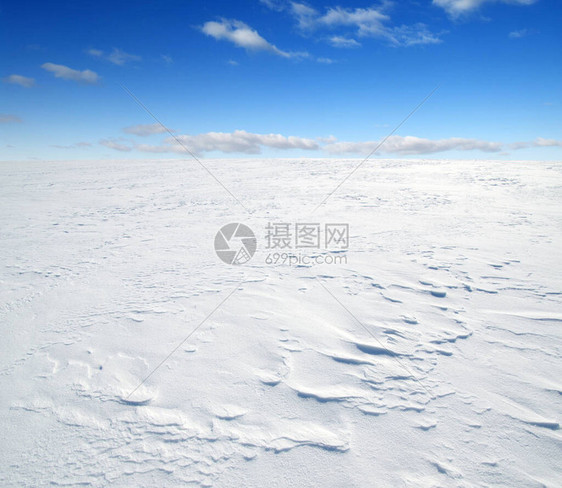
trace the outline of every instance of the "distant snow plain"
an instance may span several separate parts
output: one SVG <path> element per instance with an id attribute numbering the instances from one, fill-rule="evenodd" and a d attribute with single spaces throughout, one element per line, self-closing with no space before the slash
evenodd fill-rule
<path id="1" fill-rule="evenodd" d="M 502 161 L 369 160 L 315 213 L 314 209 L 359 161 L 348 160 L 209 160 L 203 162 L 252 213 L 247 212 L 193 160 L 146 161 L 0 162 L 0 392 L 0 485 L 7 487 L 71 486 L 356 487 L 519 487 L 560 486 L 562 478 L 560 417 L 562 412 L 562 163 Z M 270 222 L 349 223 L 350 236 L 346 263 L 305 265 L 267 264 L 266 227 Z M 258 252 L 243 266 L 228 266 L 217 257 L 212 244 L 220 226 L 241 221 L 256 232 Z M 320 249 L 316 255 L 336 254 Z"/>

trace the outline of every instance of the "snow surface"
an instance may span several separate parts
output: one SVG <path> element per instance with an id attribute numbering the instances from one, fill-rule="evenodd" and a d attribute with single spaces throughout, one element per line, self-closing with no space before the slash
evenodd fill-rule
<path id="1" fill-rule="evenodd" d="M 208 167 L 254 214 L 249 215 L 194 161 L 0 162 L 0 323 L 1 327 L 0 396 L 0 486 L 77 486 L 356 487 L 561 486 L 562 314 L 562 163 L 537 162 L 423 161 L 369 161 L 315 214 L 313 210 L 358 161 L 282 160 L 206 160 Z M 349 222 L 351 235 L 346 264 L 305 266 L 266 265 L 265 236 L 267 222 Z M 258 234 L 258 252 L 246 266 L 228 266 L 218 259 L 212 246 L 217 230 L 229 222 L 244 222 Z M 232 292 L 211 317 L 131 396 L 130 392 Z"/>

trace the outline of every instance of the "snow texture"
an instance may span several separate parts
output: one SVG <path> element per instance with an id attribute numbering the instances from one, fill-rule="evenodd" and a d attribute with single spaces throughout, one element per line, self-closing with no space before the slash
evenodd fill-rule
<path id="1" fill-rule="evenodd" d="M 77 486 L 349 487 L 396 486 L 412 487 L 561 486 L 562 317 L 562 164 L 541 162 L 421 161 L 369 161 L 314 214 L 313 210 L 358 161 L 262 160 L 209 160 L 204 163 L 253 213 L 249 215 L 193 161 L 0 162 L 0 317 L 1 335 L 0 386 L 0 485 L 4 487 Z M 265 230 L 268 222 L 348 222 L 351 236 L 346 264 L 296 266 L 266 265 Z M 255 231 L 259 249 L 249 264 L 229 267 L 217 257 L 212 245 L 218 228 L 230 222 L 243 222 Z M 131 391 L 181 342 L 174 354 L 130 396 Z M 233 293 L 187 341 L 182 342 L 234 289 Z"/>

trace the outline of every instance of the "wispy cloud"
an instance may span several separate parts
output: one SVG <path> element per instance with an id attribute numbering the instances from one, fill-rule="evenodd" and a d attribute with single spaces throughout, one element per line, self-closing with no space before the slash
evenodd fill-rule
<path id="1" fill-rule="evenodd" d="M 12 74 L 2 79 L 6 83 L 7 83 L 19 85 L 27 88 L 31 87 L 35 85 L 35 79 L 16 74 Z"/>
<path id="2" fill-rule="evenodd" d="M 284 10 L 286 8 L 287 0 L 259 0 L 260 2 L 261 3 L 265 5 L 269 8 L 273 10 L 280 11 Z"/>
<path id="3" fill-rule="evenodd" d="M 513 31 L 508 34 L 508 37 L 514 39 L 521 38 L 526 36 L 530 34 L 529 33 L 528 29 L 522 29 L 514 31 Z"/>
<path id="4" fill-rule="evenodd" d="M 141 124 L 127 127 L 122 130 L 126 133 L 144 137 L 155 134 L 159 134 L 167 132 L 165 128 L 161 125 L 157 123 L 152 124 Z"/>
<path id="5" fill-rule="evenodd" d="M 289 12 L 294 16 L 301 31 L 308 32 L 323 30 L 338 30 L 344 32 L 329 38 L 328 42 L 336 47 L 359 47 L 359 42 L 348 36 L 382 38 L 394 46 L 410 46 L 422 44 L 435 44 L 441 42 L 439 35 L 430 31 L 426 25 L 421 23 L 406 25 L 393 26 L 389 15 L 385 12 L 390 4 L 384 4 L 380 7 L 358 8 L 330 7 L 323 14 L 302 3 L 292 2 L 288 8 Z"/>
<path id="6" fill-rule="evenodd" d="M 128 152 L 132 150 L 132 148 L 131 147 L 124 144 L 113 139 L 105 139 L 99 141 L 99 144 L 109 148 L 115 150 L 123 152 Z"/>
<path id="7" fill-rule="evenodd" d="M 332 46 L 340 48 L 352 48 L 359 47 L 362 45 L 354 39 L 341 36 L 333 36 L 329 38 L 329 42 Z"/>
<path id="8" fill-rule="evenodd" d="M 500 3 L 518 5 L 530 5 L 536 2 L 538 0 L 433 0 L 433 4 L 444 9 L 451 17 L 456 18 L 474 11 L 486 3 Z"/>
<path id="9" fill-rule="evenodd" d="M 172 64 L 173 62 L 173 58 L 171 56 L 162 54 L 161 57 L 162 60 L 167 64 Z"/>
<path id="10" fill-rule="evenodd" d="M 101 50 L 97 49 L 90 49 L 86 51 L 91 56 L 104 59 L 116 65 L 122 66 L 128 62 L 142 61 L 142 58 L 140 56 L 127 53 L 119 48 L 113 48 L 112 52 L 107 53 Z"/>
<path id="11" fill-rule="evenodd" d="M 22 122 L 22 120 L 19 116 L 11 114 L 0 114 L 0 123 L 17 123 Z"/>
<path id="12" fill-rule="evenodd" d="M 280 134 L 260 134 L 247 132 L 243 130 L 237 130 L 230 133 L 212 132 L 194 135 L 181 135 L 177 138 L 192 151 L 199 154 L 216 151 L 226 153 L 260 154 L 263 147 L 285 150 L 291 149 L 316 150 L 320 147 L 317 140 L 293 136 L 284 136 Z M 135 147 L 140 151 L 157 153 L 170 152 L 184 153 L 184 148 L 172 137 L 166 139 L 162 145 L 157 146 L 141 144 Z"/>
<path id="13" fill-rule="evenodd" d="M 464 151 L 477 150 L 487 152 L 501 152 L 502 144 L 498 142 L 492 142 L 475 139 L 458 138 L 454 137 L 452 138 L 435 140 L 427 139 L 411 136 L 399 136 L 395 135 L 388 138 L 384 145 L 378 150 L 382 153 L 392 153 L 404 155 L 421 155 L 456 150 Z M 367 141 L 365 142 L 335 142 L 326 145 L 322 148 L 331 153 L 340 154 L 348 153 L 368 155 L 379 143 L 379 141 Z"/>
<path id="14" fill-rule="evenodd" d="M 201 28 L 202 32 L 211 37 L 217 40 L 226 40 L 241 48 L 251 51 L 265 51 L 285 58 L 298 57 L 303 57 L 306 53 L 293 53 L 281 50 L 266 40 L 255 30 L 241 21 L 223 19 L 219 22 L 213 21 L 206 22 Z"/>
<path id="15" fill-rule="evenodd" d="M 64 145 L 54 144 L 50 145 L 50 147 L 61 149 L 72 149 L 90 147 L 92 146 L 92 144 L 88 142 L 79 142 L 72 144 L 68 145 Z"/>
<path id="16" fill-rule="evenodd" d="M 47 71 L 53 73 L 55 77 L 87 84 L 96 84 L 100 79 L 99 75 L 93 71 L 87 69 L 82 71 L 76 70 L 63 65 L 60 65 L 52 63 L 44 63 L 41 67 Z"/>

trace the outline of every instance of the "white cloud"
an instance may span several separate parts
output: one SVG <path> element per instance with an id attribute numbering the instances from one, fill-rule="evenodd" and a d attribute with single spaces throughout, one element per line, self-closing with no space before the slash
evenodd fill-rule
<path id="1" fill-rule="evenodd" d="M 538 137 L 533 143 L 534 146 L 539 147 L 562 147 L 562 140 L 549 139 L 545 139 L 541 137 Z"/>
<path id="2" fill-rule="evenodd" d="M 259 0 L 260 2 L 261 3 L 265 5 L 269 8 L 276 11 L 281 11 L 285 9 L 286 7 L 286 0 Z"/>
<path id="3" fill-rule="evenodd" d="M 95 57 L 103 57 L 104 54 L 102 50 L 94 49 L 90 49 L 86 52 L 89 54 Z"/>
<path id="4" fill-rule="evenodd" d="M 142 57 L 130 54 L 116 48 L 114 48 L 112 52 L 107 56 L 107 60 L 114 64 L 118 65 L 122 65 L 130 61 L 140 61 Z"/>
<path id="5" fill-rule="evenodd" d="M 324 64 L 332 64 L 336 62 L 336 61 L 332 60 L 334 59 L 324 57 L 320 57 L 315 60 L 318 62 Z"/>
<path id="6" fill-rule="evenodd" d="M 307 33 L 324 29 L 341 31 L 341 33 L 328 38 L 327 40 L 332 46 L 342 48 L 358 47 L 362 44 L 349 36 L 376 37 L 387 40 L 393 46 L 409 46 L 423 44 L 433 44 L 441 42 L 438 34 L 430 32 L 426 25 L 421 23 L 409 25 L 392 26 L 390 16 L 385 11 L 392 6 L 392 2 L 384 0 L 379 7 L 359 8 L 347 8 L 339 6 L 327 8 L 323 14 L 304 3 L 286 0 L 259 0 L 272 9 L 278 11 L 287 11 L 294 17 L 300 30 Z"/>
<path id="7" fill-rule="evenodd" d="M 132 150 L 132 148 L 115 140 L 107 139 L 103 140 L 99 140 L 99 144 L 109 148 L 112 149 L 123 152 L 128 152 Z"/>
<path id="8" fill-rule="evenodd" d="M 60 78 L 79 82 L 89 84 L 93 84 L 97 83 L 100 79 L 98 74 L 90 70 L 85 70 L 81 71 L 72 69 L 66 66 L 50 63 L 44 63 L 41 67 L 46 70 L 53 73 L 56 78 Z"/>
<path id="9" fill-rule="evenodd" d="M 237 66 L 240 64 L 237 61 L 233 60 L 228 60 L 227 63 L 228 64 L 232 66 Z"/>
<path id="10" fill-rule="evenodd" d="M 316 140 L 292 136 L 284 136 L 280 134 L 264 134 L 250 133 L 243 130 L 237 130 L 231 133 L 212 132 L 194 135 L 181 135 L 177 138 L 191 151 L 198 153 L 217 151 L 225 153 L 234 153 L 257 154 L 261 153 L 262 147 L 266 147 L 284 150 L 291 149 L 314 150 L 320 149 Z M 174 138 L 170 137 L 165 140 L 163 145 L 155 146 L 142 144 L 135 147 L 139 150 L 146 152 L 173 152 L 182 153 L 186 151 Z"/>
<path id="11" fill-rule="evenodd" d="M 514 39 L 521 38 L 527 36 L 529 33 L 528 29 L 520 29 L 522 30 L 513 31 L 508 34 L 508 37 Z"/>
<path id="12" fill-rule="evenodd" d="M 316 10 L 304 4 L 299 3 L 295 2 L 290 2 L 290 12 L 297 20 L 299 28 L 304 30 L 313 27 L 315 22 L 318 17 L 318 14 Z"/>
<path id="13" fill-rule="evenodd" d="M 132 134 L 140 136 L 146 136 L 154 134 L 159 134 L 167 132 L 165 128 L 161 125 L 157 123 L 152 124 L 141 124 L 127 127 L 122 130 L 126 133 Z"/>
<path id="14" fill-rule="evenodd" d="M 397 46 L 409 46 L 427 44 L 436 44 L 442 42 L 440 38 L 435 34 L 429 31 L 427 27 L 423 24 L 419 23 L 411 26 L 402 25 L 388 30 L 384 35 L 391 43 Z"/>
<path id="15" fill-rule="evenodd" d="M 453 150 L 459 150 L 463 151 L 474 150 L 478 150 L 486 152 L 497 152 L 501 150 L 502 144 L 497 142 L 492 142 L 475 139 L 457 138 L 452 138 L 436 140 L 427 139 L 411 136 L 390 136 L 380 148 L 378 152 L 385 153 L 393 153 L 405 155 L 428 154 Z M 339 154 L 348 153 L 361 154 L 365 155 L 370 153 L 379 143 L 378 141 L 370 141 L 366 142 L 335 142 L 327 145 L 322 148 L 329 152 Z"/>
<path id="16" fill-rule="evenodd" d="M 196 155 L 213 152 L 249 154 L 260 154 L 264 148 L 283 150 L 299 149 L 306 151 L 324 151 L 330 154 L 352 154 L 364 157 L 377 147 L 380 141 L 339 141 L 333 135 L 314 139 L 276 134 L 265 134 L 253 133 L 242 130 L 236 130 L 230 133 L 213 132 L 191 135 L 178 135 L 177 140 L 173 137 L 167 137 L 159 144 L 127 144 L 127 140 L 117 138 L 100 140 L 99 144 L 117 151 L 128 152 L 134 150 L 151 153 L 185 153 L 184 146 Z M 478 151 L 499 154 L 506 148 L 514 150 L 535 147 L 562 147 L 562 140 L 538 138 L 530 142 L 516 142 L 508 144 L 471 138 L 454 137 L 442 139 L 429 139 L 412 136 L 403 136 L 393 135 L 387 139 L 377 152 L 381 153 L 403 155 L 424 155 L 452 151 Z M 161 132 L 153 125 L 132 126 L 128 132 L 142 135 Z M 89 143 L 77 143 L 68 147 L 76 147 L 89 145 Z"/>
<path id="17" fill-rule="evenodd" d="M 320 25 L 324 25 L 329 27 L 340 26 L 348 26 L 357 27 L 359 35 L 366 36 L 372 35 L 377 36 L 382 34 L 385 29 L 383 23 L 390 20 L 389 16 L 374 8 L 364 8 L 348 9 L 340 7 L 329 8 L 324 15 L 315 19 L 315 24 Z"/>
<path id="18" fill-rule="evenodd" d="M 162 60 L 167 64 L 172 64 L 173 62 L 173 58 L 171 56 L 162 54 L 161 57 Z"/>
<path id="19" fill-rule="evenodd" d="M 471 12 L 477 9 L 482 5 L 486 3 L 498 2 L 506 4 L 523 5 L 530 5 L 536 2 L 538 0 L 433 0 L 433 4 L 442 8 L 452 17 L 458 17 Z"/>
<path id="20" fill-rule="evenodd" d="M 16 84 L 27 88 L 31 87 L 35 85 L 35 80 L 32 78 L 26 77 L 21 75 L 13 74 L 9 76 L 2 79 L 6 83 Z"/>
<path id="21" fill-rule="evenodd" d="M 217 40 L 226 40 L 231 42 L 237 46 L 250 51 L 266 51 L 286 58 L 304 56 L 304 53 L 291 53 L 281 50 L 263 38 L 257 31 L 240 21 L 223 19 L 219 22 L 211 21 L 205 23 L 201 29 L 205 34 L 212 37 Z"/>
<path id="22" fill-rule="evenodd" d="M 550 139 L 546 139 L 541 137 L 537 137 L 534 141 L 520 142 L 516 142 L 509 144 L 509 147 L 514 150 L 525 149 L 533 147 L 562 147 L 562 140 Z"/>
<path id="23" fill-rule="evenodd" d="M 109 53 L 105 53 L 104 51 L 97 49 L 90 49 L 85 51 L 92 56 L 104 59 L 116 65 L 122 66 L 128 62 L 139 61 L 142 59 L 140 56 L 127 53 L 119 48 L 115 48 Z"/>
<path id="24" fill-rule="evenodd" d="M 21 118 L 16 115 L 10 114 L 0 114 L 0 123 L 17 123 L 22 122 Z"/>
<path id="25" fill-rule="evenodd" d="M 362 46 L 359 42 L 354 39 L 341 36 L 332 36 L 329 40 L 330 44 L 335 47 L 342 48 L 352 48 Z"/>
<path id="26" fill-rule="evenodd" d="M 291 12 L 296 19 L 300 29 L 304 31 L 310 31 L 322 29 L 344 29 L 346 35 L 335 35 L 328 39 L 331 44 L 336 47 L 355 47 L 361 45 L 355 40 L 349 38 L 350 30 L 355 35 L 361 37 L 376 37 L 387 40 L 392 46 L 410 46 L 420 44 L 433 44 L 441 42 L 439 36 L 429 31 L 425 24 L 419 23 L 412 25 L 390 26 L 391 17 L 382 11 L 387 5 L 377 8 L 373 7 L 367 8 L 355 8 L 331 7 L 322 15 L 315 10 L 303 4 L 292 2 L 291 7 Z"/>

